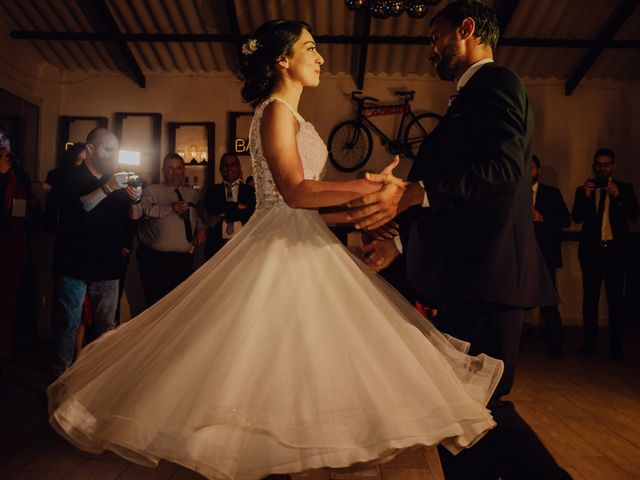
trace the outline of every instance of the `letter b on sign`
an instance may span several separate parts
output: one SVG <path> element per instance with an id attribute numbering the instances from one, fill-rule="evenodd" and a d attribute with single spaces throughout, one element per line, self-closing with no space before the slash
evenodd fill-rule
<path id="1" fill-rule="evenodd" d="M 234 143 L 234 147 L 235 153 L 247 153 L 249 150 L 249 144 L 247 140 L 242 138 L 236 138 Z"/>

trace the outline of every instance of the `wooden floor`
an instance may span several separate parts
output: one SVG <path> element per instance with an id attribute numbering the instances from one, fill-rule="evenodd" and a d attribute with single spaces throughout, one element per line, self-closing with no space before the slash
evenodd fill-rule
<path id="1" fill-rule="evenodd" d="M 535 333 L 525 335 L 516 383 L 511 396 L 519 411 L 536 431 L 558 461 L 577 480 L 613 480 L 640 479 L 640 331 L 635 330 L 626 337 L 628 357 L 625 361 L 611 361 L 604 355 L 587 359 L 575 357 L 579 332 L 569 332 L 565 357 L 552 358 L 545 355 L 545 343 Z M 0 480 L 127 480 L 202 479 L 200 475 L 168 462 L 162 462 L 157 469 L 150 469 L 131 464 L 110 453 L 96 456 L 79 451 L 56 435 L 48 426 L 43 388 L 47 380 L 42 359 L 27 357 L 13 362 L 0 382 Z M 439 480 L 443 478 L 434 450 L 417 449 L 403 454 L 383 466 L 359 474 L 331 473 L 332 480 Z M 296 480 L 319 480 L 327 475 L 317 471 Z"/>

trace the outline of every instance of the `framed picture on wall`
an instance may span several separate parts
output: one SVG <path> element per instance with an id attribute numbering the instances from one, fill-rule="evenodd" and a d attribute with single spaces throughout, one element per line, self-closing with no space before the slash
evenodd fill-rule
<path id="1" fill-rule="evenodd" d="M 207 185 L 213 185 L 215 181 L 214 154 L 215 156 L 215 122 L 168 122 L 169 152 L 176 152 L 184 159 L 186 168 L 185 183 L 195 188 L 202 189 Z"/>
<path id="2" fill-rule="evenodd" d="M 160 153 L 161 145 L 161 126 L 162 118 L 161 113 L 115 112 L 114 132 L 120 140 L 119 164 L 123 170 L 132 171 L 143 177 L 146 183 L 156 183 L 160 181 L 161 157 Z"/>
<path id="3" fill-rule="evenodd" d="M 60 116 L 59 121 L 58 154 L 58 159 L 69 146 L 78 142 L 85 142 L 89 132 L 95 128 L 108 128 L 108 121 L 107 117 L 97 116 Z"/>

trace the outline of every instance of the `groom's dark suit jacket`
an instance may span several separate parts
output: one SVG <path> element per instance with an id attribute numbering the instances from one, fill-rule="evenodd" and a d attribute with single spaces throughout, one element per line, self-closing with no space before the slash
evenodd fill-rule
<path id="1" fill-rule="evenodd" d="M 409 280 L 419 299 L 429 304 L 448 303 L 486 303 L 526 308 L 557 303 L 557 297 L 535 239 L 531 211 L 531 154 L 533 130 L 533 116 L 526 92 L 518 76 L 506 68 L 491 63 L 482 66 L 461 90 L 442 120 L 424 142 L 410 175 L 410 180 L 423 180 L 431 208 L 415 209 L 412 213 L 414 217 L 408 237 L 404 236 Z"/>

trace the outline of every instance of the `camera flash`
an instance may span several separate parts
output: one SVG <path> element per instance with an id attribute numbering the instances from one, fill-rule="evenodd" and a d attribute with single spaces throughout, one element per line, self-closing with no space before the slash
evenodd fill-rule
<path id="1" fill-rule="evenodd" d="M 127 165 L 140 165 L 140 152 L 123 150 L 120 150 L 119 155 L 119 163 Z"/>

